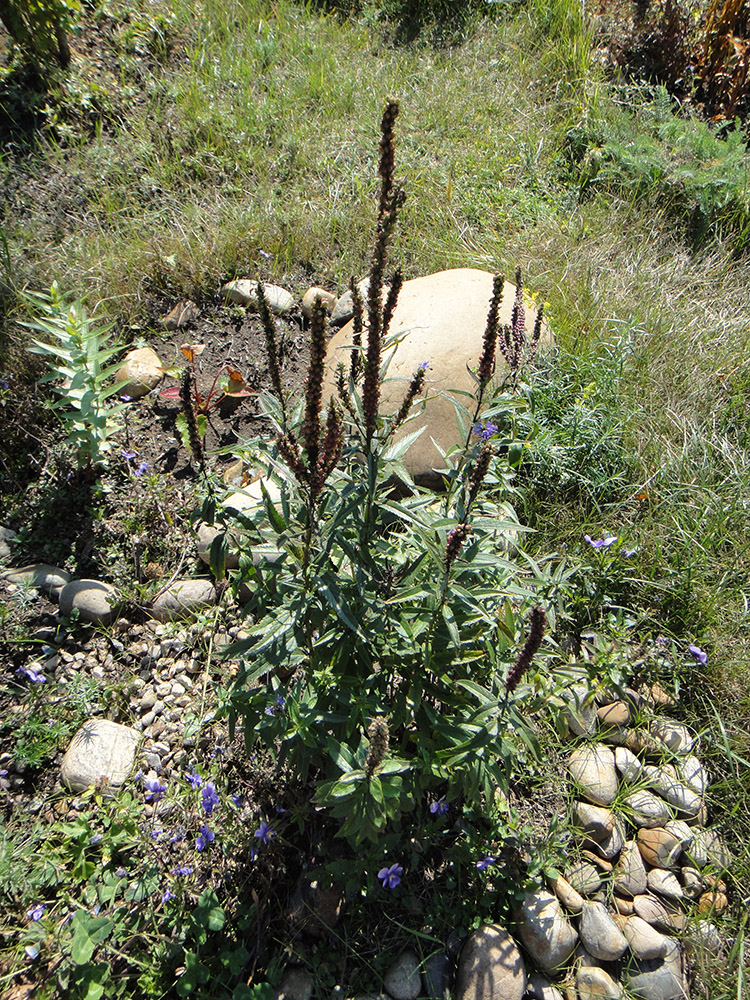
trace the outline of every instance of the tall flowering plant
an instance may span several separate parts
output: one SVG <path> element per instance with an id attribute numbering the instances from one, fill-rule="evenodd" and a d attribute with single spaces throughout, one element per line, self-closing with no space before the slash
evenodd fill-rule
<path id="1" fill-rule="evenodd" d="M 518 747 L 533 745 L 520 706 L 542 694 L 532 663 L 542 644 L 545 612 L 534 609 L 527 629 L 525 613 L 537 603 L 526 565 L 509 557 L 508 537 L 519 528 L 508 500 L 516 397 L 494 391 L 493 375 L 500 334 L 498 315 L 503 280 L 497 278 L 475 376 L 477 388 L 472 408 L 463 408 L 466 438 L 449 458 L 444 497 L 413 488 L 405 498 L 393 481 L 411 482 L 401 461 L 415 434 L 400 435 L 428 387 L 428 358 L 413 374 L 395 414 L 382 414 L 379 399 L 390 326 L 402 280 L 397 271 L 384 294 L 390 241 L 404 195 L 394 180 L 394 126 L 399 106 L 388 103 L 381 124 L 378 218 L 366 310 L 353 282 L 355 313 L 351 363 L 338 371 L 336 396 L 323 399 L 326 323 L 320 302 L 313 310 L 310 332 L 310 360 L 303 398 L 294 407 L 284 391 L 270 311 L 259 288 L 259 311 L 265 326 L 272 391 L 260 400 L 278 429 L 275 441 L 253 451 L 281 486 L 281 499 L 251 514 L 235 513 L 249 540 L 233 582 L 251 592 L 249 638 L 229 651 L 243 664 L 225 697 L 231 724 L 242 724 L 249 747 L 259 740 L 310 785 L 311 799 L 335 821 L 338 832 L 357 850 L 399 830 L 406 814 L 421 815 L 432 803 L 462 801 L 480 810 L 491 809 L 497 787 L 506 787 Z M 253 559 L 252 547 L 261 540 L 280 554 L 272 561 Z"/>

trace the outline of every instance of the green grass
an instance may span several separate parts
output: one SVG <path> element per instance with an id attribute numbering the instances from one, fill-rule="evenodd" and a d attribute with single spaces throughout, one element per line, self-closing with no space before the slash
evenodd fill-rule
<path id="1" fill-rule="evenodd" d="M 5 348 L 0 374 L 11 369 L 21 287 L 47 287 L 53 278 L 137 335 L 183 294 L 210 300 L 224 279 L 254 274 L 287 285 L 298 294 L 315 282 L 341 290 L 351 275 L 365 273 L 371 239 L 377 123 L 386 97 L 399 97 L 398 174 L 408 193 L 396 250 L 408 277 L 454 266 L 477 266 L 510 274 L 519 263 L 538 297 L 547 300 L 560 351 L 541 366 L 533 387 L 540 433 L 532 443 L 519 482 L 536 552 L 583 548 L 583 532 L 619 531 L 634 550 L 626 591 L 633 611 L 624 633 L 635 640 L 663 635 L 683 645 L 694 639 L 710 652 L 708 668 L 687 670 L 681 678 L 684 714 L 705 734 L 714 776 L 714 816 L 727 818 L 728 836 L 738 854 L 734 900 L 750 896 L 748 738 L 750 711 L 750 460 L 750 298 L 746 275 L 748 219 L 747 155 L 740 131 L 721 139 L 710 126 L 676 114 L 662 92 L 611 86 L 591 61 L 592 38 L 581 24 L 577 4 L 541 0 L 472 26 L 455 46 L 401 45 L 368 6 L 347 20 L 284 1 L 174 3 L 167 14 L 152 3 L 109 0 L 94 14 L 112 46 L 105 77 L 92 86 L 88 60 L 51 104 L 35 140 L 0 152 L 0 186 L 4 201 L 0 260 Z M 698 994 L 717 1000 L 736 995 L 737 967 L 704 972 Z"/>

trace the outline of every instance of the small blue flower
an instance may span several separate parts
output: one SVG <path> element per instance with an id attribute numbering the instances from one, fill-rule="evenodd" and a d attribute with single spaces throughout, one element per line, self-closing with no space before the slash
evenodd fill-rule
<path id="1" fill-rule="evenodd" d="M 230 797 L 230 801 L 235 808 L 240 809 L 242 806 L 244 801 L 241 795 L 237 794 L 232 794 Z"/>
<path id="2" fill-rule="evenodd" d="M 148 464 L 146 461 L 142 461 L 138 468 L 134 470 L 134 475 L 138 477 L 142 476 L 148 469 Z"/>
<path id="3" fill-rule="evenodd" d="M 420 363 L 418 367 L 418 370 L 423 371 L 427 371 L 429 367 L 429 362 L 427 361 L 423 361 L 425 362 Z"/>
<path id="4" fill-rule="evenodd" d="M 447 814 L 449 810 L 449 806 L 445 799 L 445 795 L 440 798 L 430 803 L 430 813 L 437 816 L 443 816 Z"/>
<path id="5" fill-rule="evenodd" d="M 619 540 L 619 536 L 606 536 L 603 538 L 594 540 L 589 535 L 585 535 L 584 538 L 586 542 L 594 548 L 598 550 L 605 548 L 607 548 Z"/>
<path id="6" fill-rule="evenodd" d="M 42 672 L 30 667 L 18 667 L 15 672 L 17 676 L 26 678 L 33 683 L 45 683 L 47 679 L 45 675 Z"/>
<path id="7" fill-rule="evenodd" d="M 161 898 L 162 898 L 162 903 L 165 904 L 171 899 L 173 895 L 169 889 L 166 889 L 163 894 Z"/>
<path id="8" fill-rule="evenodd" d="M 186 865 L 182 865 L 172 869 L 171 873 L 176 876 L 189 876 L 192 872 L 192 868 Z"/>
<path id="9" fill-rule="evenodd" d="M 694 644 L 690 644 L 688 648 L 689 651 L 702 665 L 706 665 L 707 661 L 707 655 L 701 648 Z"/>
<path id="10" fill-rule="evenodd" d="M 115 870 L 115 875 L 119 878 L 127 878 L 128 874 L 127 870 L 121 867 Z"/>
<path id="11" fill-rule="evenodd" d="M 185 775 L 186 780 L 190 784 L 193 789 L 199 789 L 202 785 L 202 778 L 194 768 L 193 771 Z"/>
<path id="12" fill-rule="evenodd" d="M 122 401 L 128 402 L 132 401 L 132 397 L 130 395 L 124 394 L 120 397 Z"/>
<path id="13" fill-rule="evenodd" d="M 283 695 L 278 693 L 273 704 L 266 707 L 265 714 L 273 716 L 283 711 L 286 703 L 286 699 Z"/>
<path id="14" fill-rule="evenodd" d="M 33 961 L 38 957 L 40 953 L 40 949 L 39 945 L 34 944 L 25 946 L 25 954 L 29 960 Z"/>
<path id="15" fill-rule="evenodd" d="M 266 844 L 275 836 L 275 830 L 264 820 L 262 820 L 259 827 L 255 832 L 254 835 L 261 843 Z"/>
<path id="16" fill-rule="evenodd" d="M 209 782 L 205 786 L 202 793 L 202 807 L 204 812 L 210 815 L 213 811 L 215 807 L 220 802 L 220 798 L 216 792 L 213 782 Z"/>
<path id="17" fill-rule="evenodd" d="M 196 850 L 200 852 L 210 843 L 214 842 L 215 838 L 215 833 L 204 823 L 200 828 L 200 834 L 196 841 Z"/>
<path id="18" fill-rule="evenodd" d="M 496 859 L 490 856 L 487 856 L 482 859 L 476 862 L 476 866 L 478 870 L 483 871 L 495 863 Z"/>
<path id="19" fill-rule="evenodd" d="M 143 783 L 146 790 L 145 799 L 148 802 L 156 802 L 160 800 L 166 791 L 166 785 L 162 784 L 157 778 L 144 778 Z"/>
<path id="20" fill-rule="evenodd" d="M 379 871 L 377 877 L 382 880 L 384 888 L 395 889 L 400 883 L 404 868 L 397 863 L 395 863 L 388 868 L 384 868 Z"/>
<path id="21" fill-rule="evenodd" d="M 160 836 L 163 831 L 161 830 L 152 830 L 151 833 L 151 837 L 154 841 L 158 840 Z"/>
<path id="22" fill-rule="evenodd" d="M 44 914 L 46 907 L 42 904 L 38 904 L 30 909 L 26 915 L 27 919 L 35 922 L 40 920 Z"/>
<path id="23" fill-rule="evenodd" d="M 478 436 L 483 442 L 488 440 L 498 431 L 498 427 L 489 420 L 484 426 L 480 421 L 474 426 L 473 431 L 474 435 Z"/>
<path id="24" fill-rule="evenodd" d="M 122 457 L 129 461 L 135 458 L 137 454 L 135 451 L 125 450 L 121 450 Z"/>

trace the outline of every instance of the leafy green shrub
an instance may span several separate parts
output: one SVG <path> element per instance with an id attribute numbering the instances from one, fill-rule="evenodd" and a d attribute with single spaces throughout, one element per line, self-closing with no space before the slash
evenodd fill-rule
<path id="1" fill-rule="evenodd" d="M 71 56 L 66 34 L 66 28 L 73 13 L 80 8 L 79 0 L 1 0 L 0 5 L 0 18 L 13 40 L 38 71 L 46 71 L 52 62 L 64 68 L 69 65 Z"/>
<path id="2" fill-rule="evenodd" d="M 118 391 L 118 385 L 106 385 L 118 366 L 105 364 L 121 347 L 107 344 L 110 326 L 93 324 L 80 301 L 67 306 L 54 282 L 49 293 L 27 294 L 29 310 L 37 313 L 36 318 L 23 324 L 28 328 L 43 333 L 52 338 L 52 342 L 35 340 L 29 350 L 46 358 L 51 372 L 42 380 L 54 383 L 54 389 L 60 398 L 53 406 L 59 413 L 67 432 L 67 440 L 75 449 L 79 468 L 88 468 L 99 463 L 110 448 L 110 438 L 120 428 L 115 419 L 124 407 L 124 403 L 109 404 L 107 400 Z"/>
<path id="3" fill-rule="evenodd" d="M 651 205 L 680 222 L 696 246 L 727 236 L 733 239 L 737 253 L 746 248 L 750 237 L 750 200 L 746 142 L 741 130 L 732 131 L 721 137 L 709 123 L 676 115 L 673 101 L 664 88 L 657 88 L 636 116 L 625 110 L 607 119 L 594 117 L 585 124 L 569 131 L 567 138 L 567 166 L 572 169 L 579 199 L 584 199 L 599 191 L 613 191 L 642 204 Z M 637 91 L 627 90 L 632 105 Z"/>
<path id="4" fill-rule="evenodd" d="M 231 725 L 242 724 L 249 751 L 259 743 L 299 780 L 352 851 L 329 865 L 327 875 L 361 889 L 363 872 L 371 889 L 384 859 L 400 879 L 404 865 L 421 863 L 409 846 L 430 825 L 430 815 L 456 808 L 479 827 L 476 838 L 494 852 L 518 833 L 519 819 L 507 805 L 511 779 L 537 749 L 525 712 L 540 706 L 550 685 L 530 668 L 543 638 L 545 613 L 537 604 L 531 576 L 511 555 L 518 525 L 507 499 L 510 479 L 522 453 L 515 426 L 524 400 L 513 391 L 527 353 L 533 355 L 541 325 L 527 346 L 518 310 L 512 327 L 498 328 L 497 311 L 504 283 L 497 277 L 473 394 L 453 394 L 461 443 L 446 454 L 445 493 L 442 497 L 414 488 L 400 499 L 394 482 L 412 483 L 401 461 L 416 433 L 398 436 L 423 390 L 428 359 L 415 372 L 396 415 L 379 413 L 380 386 L 388 368 L 389 326 L 402 278 L 395 272 L 385 302 L 382 290 L 389 241 L 404 194 L 392 182 L 394 105 L 388 105 L 382 124 L 380 212 L 370 279 L 367 331 L 353 281 L 356 309 L 350 369 L 339 368 L 337 398 L 330 399 L 325 420 L 322 415 L 326 317 L 319 302 L 312 315 L 310 362 L 304 400 L 292 409 L 281 384 L 273 320 L 260 294 L 274 393 L 260 399 L 279 432 L 275 443 L 254 446 L 253 455 L 281 485 L 281 500 L 250 513 L 216 511 L 213 499 L 202 512 L 249 539 L 232 582 L 253 592 L 247 609 L 254 619 L 248 640 L 232 650 L 243 654 L 242 665 L 225 698 Z M 492 389 L 496 346 L 511 366 L 506 383 Z M 254 561 L 251 549 L 259 542 L 282 555 L 274 561 Z M 466 868 L 466 830 L 452 841 L 458 867 Z"/>

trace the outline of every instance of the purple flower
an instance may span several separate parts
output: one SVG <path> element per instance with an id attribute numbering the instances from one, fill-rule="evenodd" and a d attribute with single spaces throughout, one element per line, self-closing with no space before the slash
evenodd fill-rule
<path id="1" fill-rule="evenodd" d="M 473 427 L 473 433 L 479 437 L 484 441 L 488 440 L 498 431 L 498 427 L 489 420 L 484 426 L 480 421 Z"/>
<path id="2" fill-rule="evenodd" d="M 193 769 L 192 772 L 186 774 L 185 777 L 187 781 L 193 789 L 199 789 L 202 785 L 202 779 L 195 769 Z"/>
<path id="3" fill-rule="evenodd" d="M 115 871 L 115 875 L 119 878 L 127 878 L 128 874 L 127 870 L 121 867 Z"/>
<path id="4" fill-rule="evenodd" d="M 132 397 L 130 395 L 124 394 L 120 397 L 122 401 L 128 402 L 132 401 Z"/>
<path id="5" fill-rule="evenodd" d="M 166 889 L 162 896 L 162 903 L 165 904 L 172 898 L 172 894 L 170 890 Z"/>
<path id="6" fill-rule="evenodd" d="M 192 868 L 186 865 L 182 865 L 172 869 L 171 873 L 176 876 L 189 876 L 192 872 Z"/>
<path id="7" fill-rule="evenodd" d="M 694 644 L 690 644 L 688 648 L 689 652 L 704 666 L 707 662 L 707 655 L 701 648 Z"/>
<path id="8" fill-rule="evenodd" d="M 265 714 L 273 716 L 283 711 L 286 701 L 285 697 L 281 694 L 277 694 L 275 701 L 272 705 L 266 707 Z"/>
<path id="9" fill-rule="evenodd" d="M 204 850 L 207 845 L 215 840 L 215 833 L 204 823 L 200 828 L 200 834 L 196 841 L 196 850 L 200 852 Z"/>
<path id="10" fill-rule="evenodd" d="M 423 362 L 418 365 L 418 370 L 425 371 L 429 368 L 429 364 L 428 360 Z"/>
<path id="11" fill-rule="evenodd" d="M 395 889 L 400 883 L 404 868 L 395 862 L 390 868 L 384 868 L 379 871 L 377 877 L 382 880 L 384 888 Z"/>
<path id="12" fill-rule="evenodd" d="M 15 672 L 17 676 L 26 678 L 33 683 L 45 683 L 47 679 L 45 675 L 42 672 L 30 667 L 18 667 Z"/>
<path id="13" fill-rule="evenodd" d="M 7 379 L 5 378 L 0 378 L 0 389 L 8 389 L 9 387 L 9 383 Z"/>
<path id="14" fill-rule="evenodd" d="M 205 786 L 202 793 L 202 807 L 204 812 L 210 815 L 213 811 L 215 807 L 220 802 L 220 798 L 216 792 L 213 782 L 209 782 Z"/>
<path id="15" fill-rule="evenodd" d="M 493 864 L 495 863 L 496 859 L 490 856 L 487 856 L 480 860 L 476 862 L 477 869 L 481 871 L 485 870 Z"/>
<path id="16" fill-rule="evenodd" d="M 144 778 L 143 783 L 146 790 L 145 799 L 148 802 L 156 802 L 160 800 L 166 791 L 166 785 L 162 784 L 157 778 Z"/>
<path id="17" fill-rule="evenodd" d="M 262 819 L 259 828 L 255 831 L 254 835 L 261 843 L 266 844 L 275 836 L 275 830 Z"/>
<path id="18" fill-rule="evenodd" d="M 443 816 L 447 814 L 449 810 L 449 806 L 445 799 L 445 795 L 430 804 L 430 813 L 437 816 Z"/>
<path id="19" fill-rule="evenodd" d="M 151 832 L 151 836 L 152 840 L 157 841 L 163 831 L 161 830 L 152 830 Z"/>
<path id="20" fill-rule="evenodd" d="M 594 548 L 598 550 L 608 547 L 618 541 L 618 536 L 606 536 L 603 538 L 594 540 L 588 535 L 584 536 L 586 542 Z"/>
<path id="21" fill-rule="evenodd" d="M 143 475 L 148 469 L 148 464 L 146 461 L 142 461 L 138 468 L 134 470 L 134 475 L 139 477 Z"/>
<path id="22" fill-rule="evenodd" d="M 28 911 L 26 915 L 27 919 L 35 922 L 41 919 L 45 912 L 46 907 L 42 904 L 38 904 L 32 908 Z"/>
<path id="23" fill-rule="evenodd" d="M 122 457 L 129 461 L 135 458 L 137 454 L 135 451 L 121 450 Z"/>

